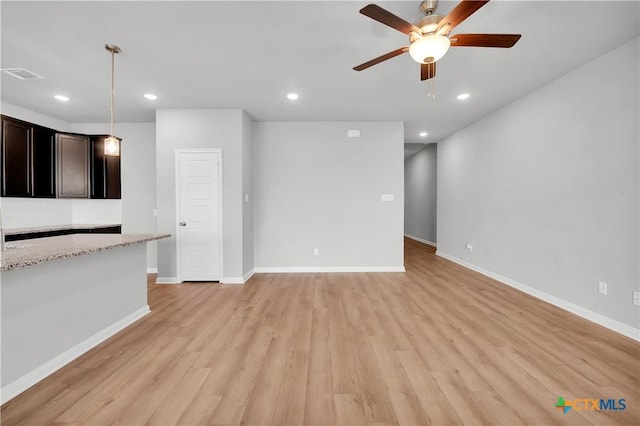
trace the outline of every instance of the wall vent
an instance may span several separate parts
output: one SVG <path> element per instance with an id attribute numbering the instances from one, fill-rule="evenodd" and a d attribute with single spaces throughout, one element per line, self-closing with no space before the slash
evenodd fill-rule
<path id="1" fill-rule="evenodd" d="M 43 79 L 45 78 L 33 72 L 23 68 L 2 68 L 1 71 L 12 76 L 21 80 L 36 80 Z"/>

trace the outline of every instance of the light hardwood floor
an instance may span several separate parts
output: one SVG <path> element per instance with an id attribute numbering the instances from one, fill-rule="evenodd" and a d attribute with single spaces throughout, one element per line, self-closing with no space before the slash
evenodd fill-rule
<path id="1" fill-rule="evenodd" d="M 155 285 L 150 277 L 149 298 L 152 313 L 2 407 L 2 425 L 139 425 L 143 424 L 226 425 L 447 425 L 451 424 L 554 425 L 640 425 L 639 402 L 640 344 L 436 256 L 432 248 L 407 239 L 406 244 L 406 273 L 258 274 L 243 286 L 208 284 Z M 578 398 L 626 399 L 625 411 L 571 411 L 565 414 L 553 407 L 560 395 L 567 400 Z"/>

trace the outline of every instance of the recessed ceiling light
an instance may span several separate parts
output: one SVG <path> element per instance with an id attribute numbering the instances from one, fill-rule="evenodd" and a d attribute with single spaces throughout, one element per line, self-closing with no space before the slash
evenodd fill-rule
<path id="1" fill-rule="evenodd" d="M 144 97 L 149 100 L 156 100 L 157 98 L 157 96 L 153 94 L 149 93 L 145 93 L 147 94 L 144 94 Z"/>
<path id="2" fill-rule="evenodd" d="M 458 100 L 464 100 L 468 98 L 469 98 L 470 95 L 467 93 L 461 93 L 463 94 L 459 94 L 457 97 Z"/>
<path id="3" fill-rule="evenodd" d="M 287 96 L 288 99 L 291 100 L 297 100 L 299 97 L 300 96 L 296 93 L 288 93 Z"/>
<path id="4" fill-rule="evenodd" d="M 65 102 L 69 101 L 69 98 L 67 96 L 61 95 L 54 95 L 54 98 L 58 100 L 58 101 Z"/>
<path id="5" fill-rule="evenodd" d="M 424 132 L 420 132 L 419 135 L 419 136 L 424 138 L 425 137 L 429 134 L 427 132 L 423 131 Z"/>

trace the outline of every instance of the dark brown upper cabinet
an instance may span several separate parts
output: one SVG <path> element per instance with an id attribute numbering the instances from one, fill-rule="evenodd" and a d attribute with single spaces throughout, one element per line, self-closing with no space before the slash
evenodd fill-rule
<path id="1" fill-rule="evenodd" d="M 93 136 L 91 140 L 91 198 L 96 199 L 121 199 L 121 177 L 120 156 L 108 156 L 104 154 L 104 147 L 107 136 Z"/>
<path id="2" fill-rule="evenodd" d="M 57 198 L 89 198 L 89 138 L 85 136 L 58 133 L 56 136 L 56 142 L 57 162 L 56 160 L 57 194 Z"/>
<path id="3" fill-rule="evenodd" d="M 55 197 L 55 131 L 18 120 L 2 117 L 2 196 L 15 197 Z"/>
<path id="4" fill-rule="evenodd" d="M 32 126 L 27 123 L 2 118 L 2 196 L 17 197 L 32 197 L 31 170 L 31 132 Z"/>
<path id="5" fill-rule="evenodd" d="M 63 133 L 24 121 L 5 116 L 0 116 L 2 122 L 0 140 L 1 144 L 0 155 L 0 194 L 5 197 L 82 198 L 107 199 L 121 199 L 121 164 L 120 156 L 104 156 L 104 145 L 107 136 Z"/>

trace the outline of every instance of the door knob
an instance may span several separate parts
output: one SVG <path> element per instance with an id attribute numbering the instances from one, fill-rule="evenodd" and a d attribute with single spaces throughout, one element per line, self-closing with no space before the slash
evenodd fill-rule
<path id="1" fill-rule="evenodd" d="M 183 227 L 187 226 L 186 225 L 186 222 L 183 221 L 178 224 Z"/>

